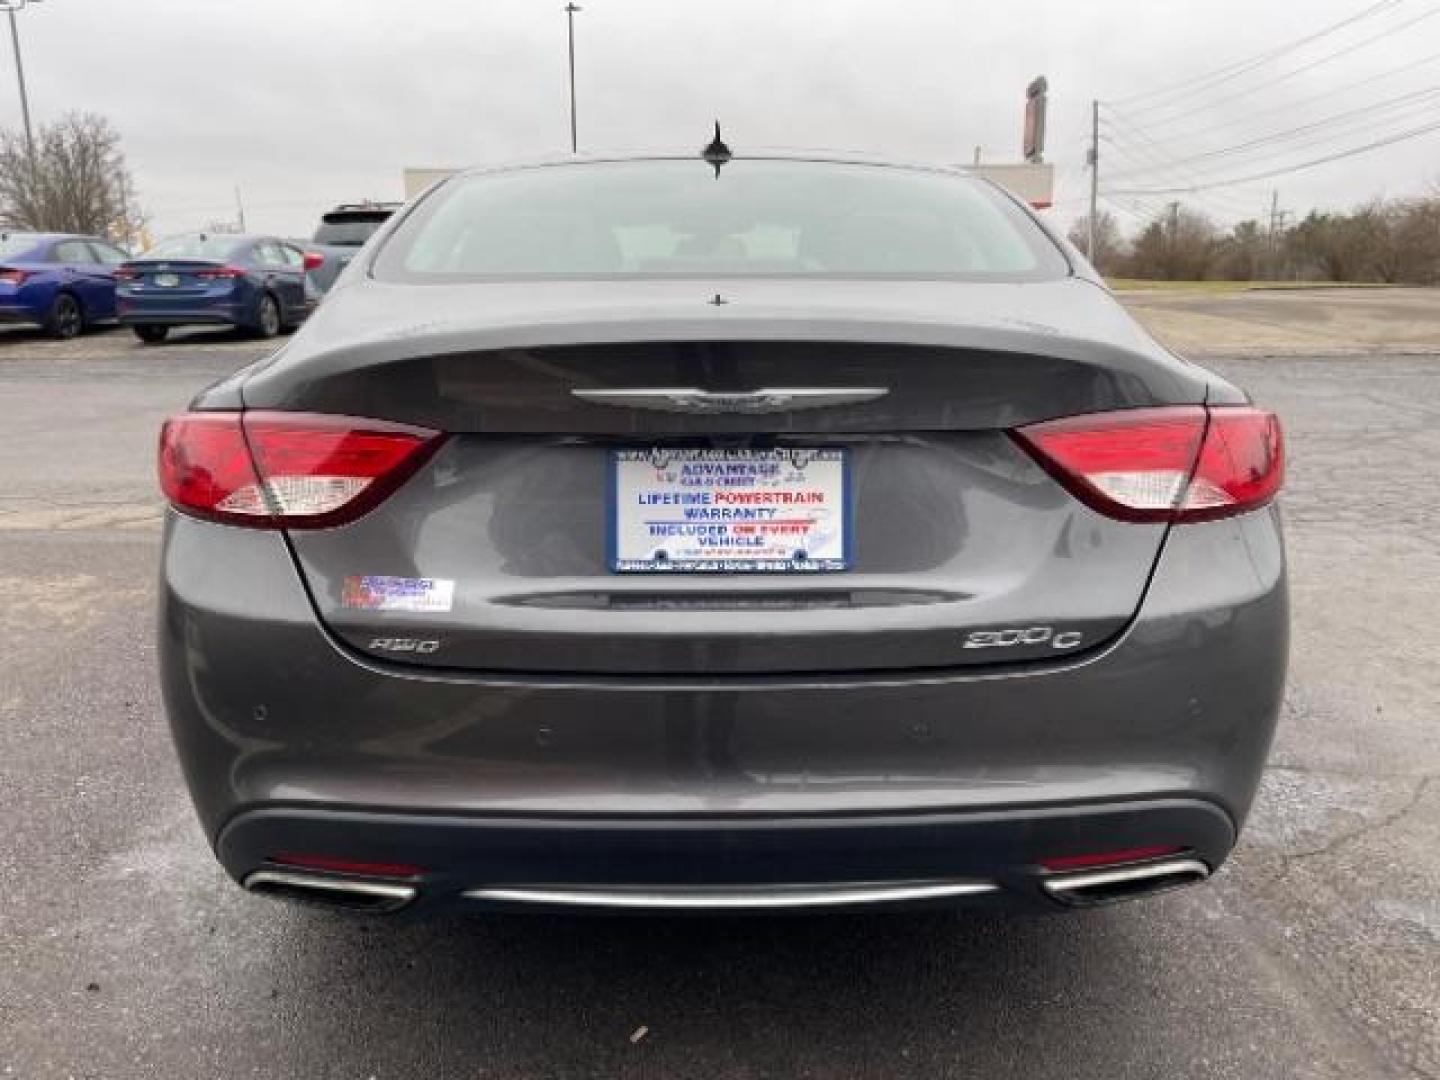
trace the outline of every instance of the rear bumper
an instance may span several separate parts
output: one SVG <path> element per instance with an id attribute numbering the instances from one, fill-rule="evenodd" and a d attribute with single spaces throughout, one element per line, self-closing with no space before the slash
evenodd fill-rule
<path id="1" fill-rule="evenodd" d="M 1284 683 L 1288 619 L 1279 517 L 1273 510 L 1172 531 L 1137 619 L 1115 642 L 1093 654 L 1051 664 L 821 677 L 510 677 L 452 674 L 372 661 L 348 650 L 320 629 L 281 536 L 170 516 L 160 589 L 162 685 L 175 741 L 197 811 L 228 872 L 244 880 L 276 852 L 299 852 L 363 862 L 403 862 L 426 868 L 417 910 L 454 903 L 474 889 L 594 885 L 636 887 L 975 880 L 997 884 L 976 901 L 1043 900 L 1035 859 L 1153 845 L 1183 846 L 1211 870 L 1223 861 L 1252 802 L 1273 733 Z"/>
<path id="2" fill-rule="evenodd" d="M 42 325 L 45 321 L 47 315 L 28 306 L 0 303 L 0 325 Z"/>
<path id="3" fill-rule="evenodd" d="M 239 325 L 246 321 L 247 310 L 244 304 L 197 304 L 194 308 L 180 307 L 150 306 L 143 302 L 123 301 L 118 314 L 118 321 L 123 325 L 154 325 L 169 326 L 192 325 Z"/>
<path id="4" fill-rule="evenodd" d="M 1222 862 L 1234 841 L 1234 824 L 1218 806 L 1198 800 L 1159 800 L 1146 802 L 970 813 L 746 820 L 452 817 L 274 807 L 241 813 L 221 831 L 216 851 L 230 875 L 262 891 L 278 877 L 339 886 L 381 884 L 409 891 L 377 906 L 426 914 L 447 910 L 589 909 L 659 911 L 735 911 L 979 904 L 1040 910 L 1088 905 L 1099 893 L 1070 894 L 1063 884 L 1081 876 L 1047 874 L 1037 863 L 1047 857 L 1162 845 L 1182 848 L 1184 856 L 1168 862 L 1200 864 L 1194 881 Z M 341 852 L 357 862 L 416 864 L 421 872 L 401 879 L 368 879 L 330 872 L 316 874 L 269 861 L 272 855 Z M 1156 888 L 1173 883 L 1154 874 Z"/>

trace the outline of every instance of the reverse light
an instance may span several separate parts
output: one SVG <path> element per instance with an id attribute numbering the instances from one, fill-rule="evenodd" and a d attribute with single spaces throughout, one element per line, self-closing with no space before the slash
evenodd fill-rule
<path id="1" fill-rule="evenodd" d="M 443 435 L 427 429 L 381 421 L 318 414 L 261 412 L 201 412 L 185 414 L 167 421 L 161 433 L 158 468 L 162 491 L 178 510 L 198 517 L 257 528 L 317 528 L 345 524 L 362 516 L 403 483 L 443 441 Z"/>
<path id="2" fill-rule="evenodd" d="M 1278 419 L 1270 412 L 1250 407 L 1175 406 L 1083 415 L 1029 425 L 1012 433 L 1020 445 L 1075 496 L 1100 513 L 1123 520 L 1141 522 L 1191 522 L 1220 518 L 1259 508 L 1274 499 L 1283 481 L 1283 439 Z"/>
<path id="3" fill-rule="evenodd" d="M 1103 853 L 1062 856 L 1039 860 L 1039 865 L 1048 871 L 1059 872 L 1115 866 L 1152 860 L 1180 854 L 1190 849 L 1178 846 L 1154 845 L 1117 850 Z"/>

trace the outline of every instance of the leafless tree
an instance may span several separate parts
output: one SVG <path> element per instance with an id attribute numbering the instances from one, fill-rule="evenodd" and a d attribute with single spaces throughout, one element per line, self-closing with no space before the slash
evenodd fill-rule
<path id="1" fill-rule="evenodd" d="M 1261 278 L 1270 256 L 1270 240 L 1255 220 L 1246 220 L 1236 224 L 1229 233 L 1217 242 L 1215 276 L 1225 279 L 1246 281 Z"/>
<path id="2" fill-rule="evenodd" d="M 1201 280 L 1207 277 L 1215 263 L 1217 248 L 1216 230 L 1210 219 L 1202 213 L 1173 202 L 1165 212 L 1157 215 L 1134 242 L 1127 269 L 1130 276 L 1152 279 L 1177 280 Z"/>
<path id="3" fill-rule="evenodd" d="M 1286 239 L 1291 256 L 1307 275 L 1335 282 L 1355 282 L 1372 281 L 1378 279 L 1377 262 L 1385 242 L 1377 216 L 1371 207 L 1353 213 L 1313 211 L 1288 232 Z"/>
<path id="4" fill-rule="evenodd" d="M 1433 197 L 1415 199 L 1387 204 L 1383 207 L 1386 243 L 1384 265 L 1389 275 L 1384 279 L 1409 284 L 1432 285 L 1440 284 L 1440 193 Z"/>
<path id="5" fill-rule="evenodd" d="M 14 229 L 102 235 L 126 243 L 143 227 L 143 215 L 139 210 L 118 132 L 105 117 L 76 111 L 38 129 L 32 159 L 22 132 L 0 130 L 0 221 Z"/>
<path id="6" fill-rule="evenodd" d="M 1091 262 L 1102 274 L 1116 274 L 1125 248 L 1123 235 L 1113 214 L 1101 210 L 1096 216 L 1095 241 L 1095 252 L 1087 252 Z M 1078 219 L 1069 230 L 1068 239 L 1084 252 L 1089 240 L 1088 225 L 1088 214 Z"/>

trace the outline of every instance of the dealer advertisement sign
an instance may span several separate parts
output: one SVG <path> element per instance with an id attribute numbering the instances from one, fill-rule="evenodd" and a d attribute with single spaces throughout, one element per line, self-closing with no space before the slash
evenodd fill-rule
<path id="1" fill-rule="evenodd" d="M 613 451 L 610 464 L 611 512 L 610 565 L 616 572 L 810 572 L 845 570 L 850 564 L 848 457 L 842 448 L 739 449 L 735 448 L 654 448 Z"/>

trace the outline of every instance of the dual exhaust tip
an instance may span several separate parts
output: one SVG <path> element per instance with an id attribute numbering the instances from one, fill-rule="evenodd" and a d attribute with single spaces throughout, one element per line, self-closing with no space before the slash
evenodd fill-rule
<path id="1" fill-rule="evenodd" d="M 549 887 L 542 889 L 479 889 L 463 894 L 468 899 L 557 908 L 626 908 L 659 912 L 687 909 L 738 910 L 777 910 L 892 903 L 907 900 L 970 896 L 1001 891 L 997 884 L 982 882 L 898 882 L 807 886 L 749 886 L 732 889 L 659 888 L 623 889 Z M 1211 872 L 1207 864 L 1190 856 L 1088 871 L 1048 875 L 1039 881 L 1044 892 L 1055 902 L 1071 908 L 1092 907 L 1165 891 L 1205 880 Z M 317 874 L 265 869 L 252 872 L 242 882 L 248 891 L 273 897 L 374 914 L 391 914 L 411 905 L 420 894 L 417 885 L 325 876 Z"/>
<path id="2" fill-rule="evenodd" d="M 363 881 L 278 870 L 261 870 L 250 873 L 243 881 L 243 887 L 253 893 L 302 902 L 377 914 L 389 914 L 400 910 L 416 900 L 418 889 L 412 885 L 384 882 Z"/>
<path id="3" fill-rule="evenodd" d="M 1042 879 L 1042 887 L 1052 899 L 1071 907 L 1096 906 L 1160 892 L 1205 880 L 1211 874 L 1208 865 L 1195 857 L 1165 859 L 1153 862 L 1051 876 Z"/>

